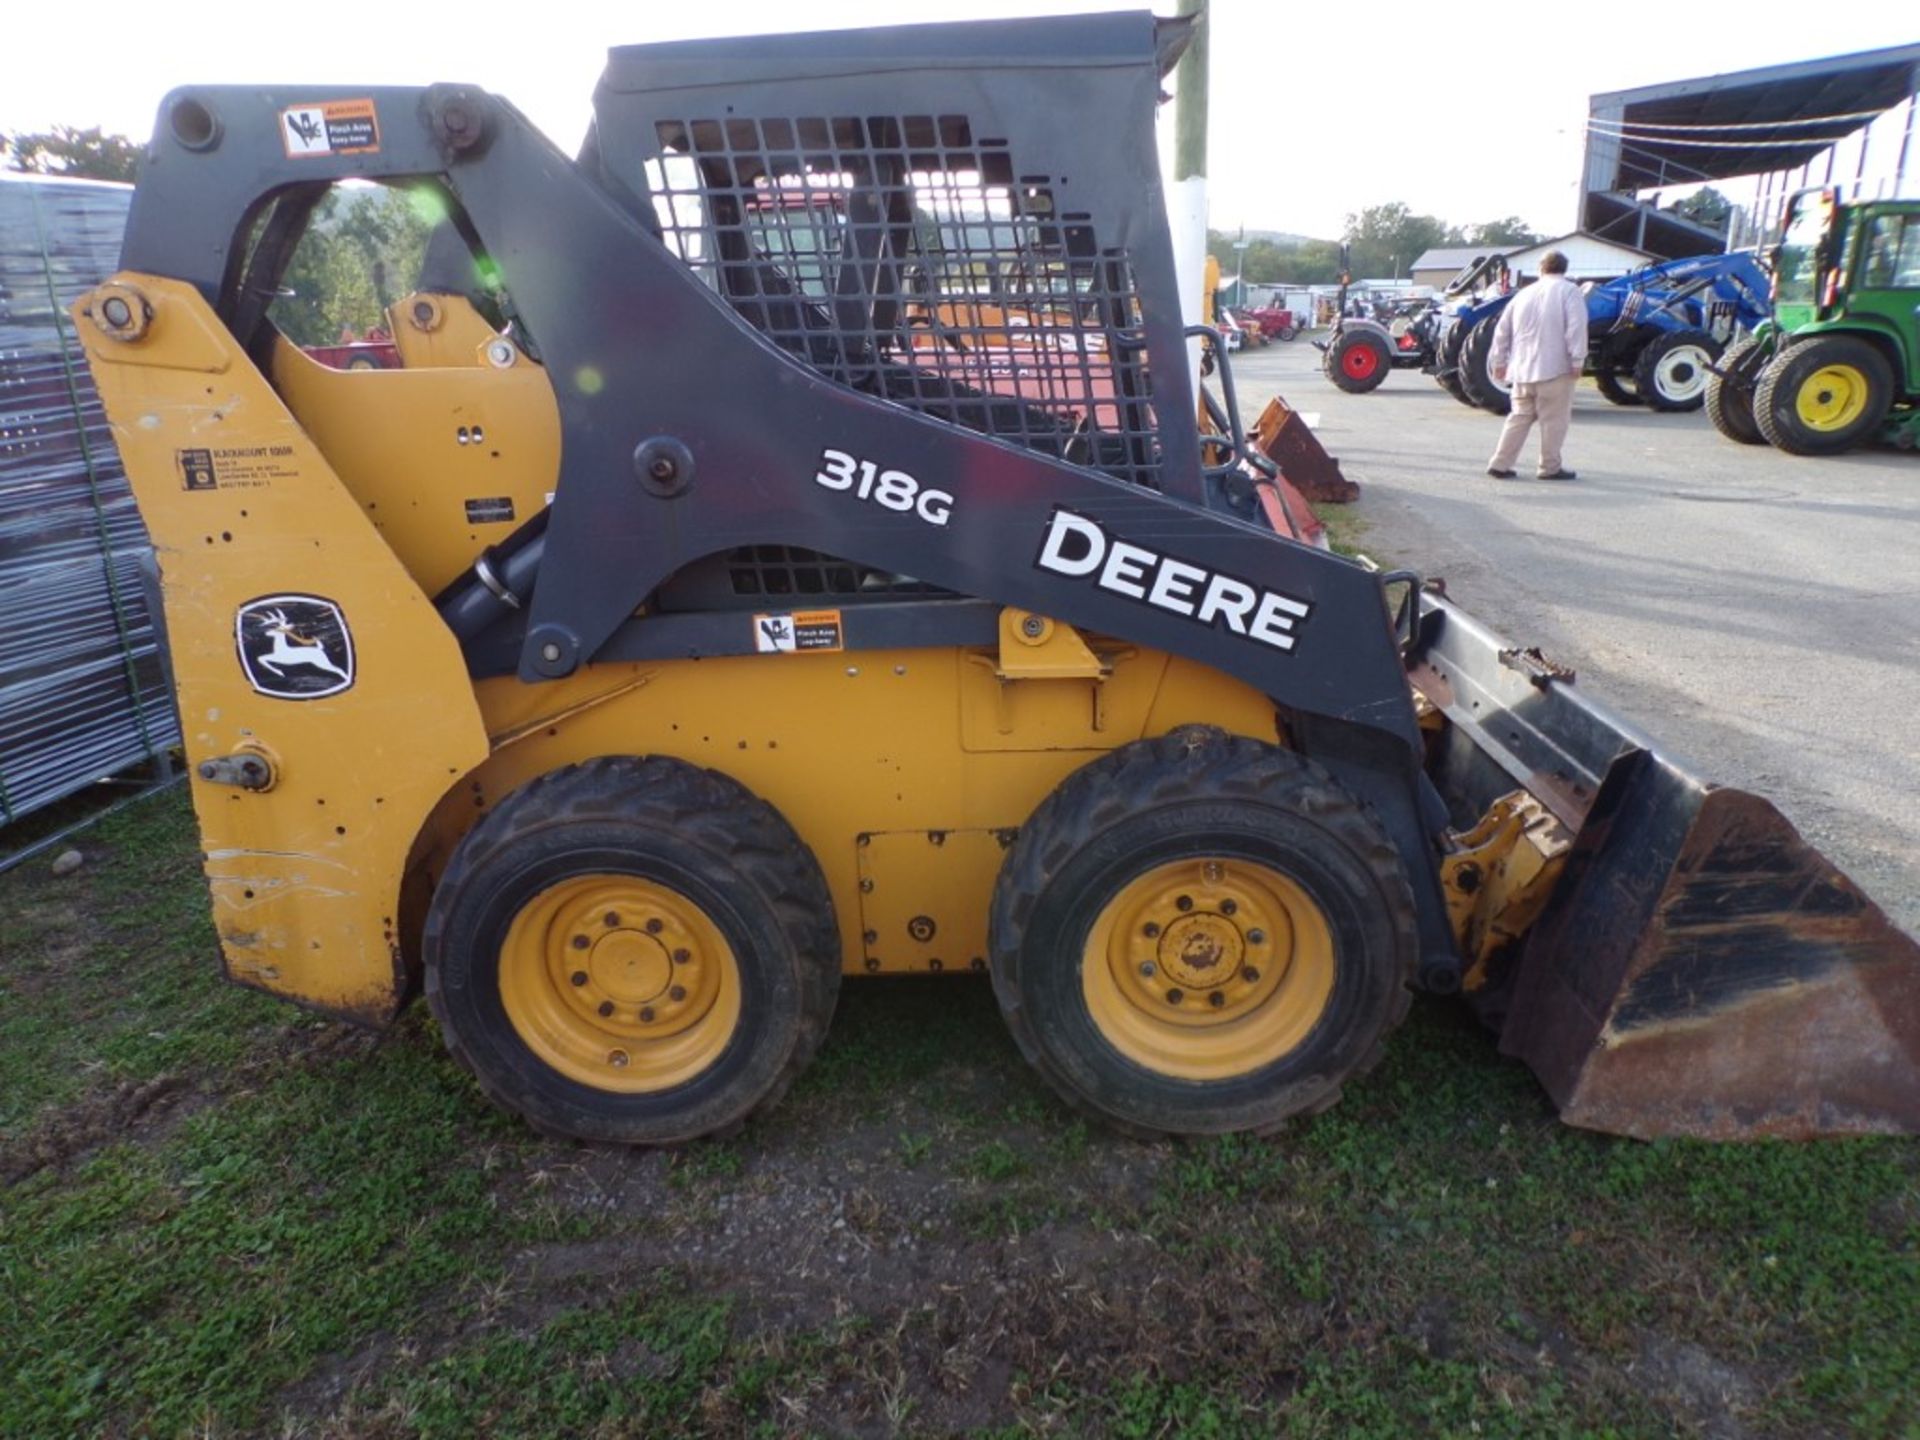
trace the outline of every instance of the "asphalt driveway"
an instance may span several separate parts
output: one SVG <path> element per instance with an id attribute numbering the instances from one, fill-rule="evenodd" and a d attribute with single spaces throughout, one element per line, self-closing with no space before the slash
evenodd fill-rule
<path id="1" fill-rule="evenodd" d="M 1496 481 L 1483 473 L 1500 421 L 1460 404 L 1418 371 L 1397 371 L 1371 395 L 1345 395 L 1319 373 L 1318 354 L 1305 339 L 1237 357 L 1236 374 L 1249 416 L 1276 390 L 1300 411 L 1320 413 L 1319 437 L 1361 487 L 1359 547 L 1390 563 L 1446 578 L 1452 598 L 1524 645 L 1537 644 L 1579 673 L 1580 681 L 1714 780 L 1764 793 L 1912 934 L 1920 930 L 1920 456 L 1877 450 L 1817 461 L 1723 441 L 1701 414 L 1661 414 L 1612 406 L 1587 382 L 1578 391 L 1565 462 L 1579 472 L 1576 482 Z M 1530 478 L 1535 454 L 1531 440 L 1520 473 Z"/>

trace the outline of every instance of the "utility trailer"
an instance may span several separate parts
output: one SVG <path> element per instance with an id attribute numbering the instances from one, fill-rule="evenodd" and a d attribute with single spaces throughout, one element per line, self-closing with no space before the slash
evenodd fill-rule
<path id="1" fill-rule="evenodd" d="M 986 972 L 1018 1046 L 1066 1100 L 1133 1134 L 1263 1132 L 1328 1105 L 1379 1056 L 1417 988 L 1469 996 L 1575 1123 L 1647 1136 L 1910 1130 L 1920 1124 L 1920 961 L 1914 945 L 1761 799 L 1708 785 L 1582 693 L 1569 670 L 1493 635 L 1433 589 L 1294 541 L 1244 440 L 1224 352 L 1200 433 L 1155 158 L 1153 108 L 1188 26 L 1137 13 L 638 46 L 612 52 L 582 153 L 563 156 L 504 99 L 467 86 L 189 86 L 166 97 L 133 203 L 121 272 L 74 309 L 158 556 L 213 909 L 229 976 L 324 1012 L 379 1026 L 422 989 L 451 1048 L 493 1099 L 549 1133 L 663 1144 L 726 1130 L 775 1102 L 822 1042 L 842 977 Z M 331 371 L 273 325 L 283 275 L 329 186 L 392 185 L 443 219 L 418 290 L 392 307 L 398 370 Z M 1039 327 L 1008 382 L 1011 318 Z"/>

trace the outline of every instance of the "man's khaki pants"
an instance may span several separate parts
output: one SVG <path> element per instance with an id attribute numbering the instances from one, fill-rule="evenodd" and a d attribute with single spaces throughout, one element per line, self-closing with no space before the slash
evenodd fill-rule
<path id="1" fill-rule="evenodd" d="M 1540 427 L 1538 475 L 1552 475 L 1562 469 L 1562 447 L 1569 427 L 1577 375 L 1568 374 L 1539 382 L 1518 382 L 1513 387 L 1511 412 L 1506 420 L 1497 449 L 1487 468 L 1512 471 L 1530 430 L 1537 420 Z"/>

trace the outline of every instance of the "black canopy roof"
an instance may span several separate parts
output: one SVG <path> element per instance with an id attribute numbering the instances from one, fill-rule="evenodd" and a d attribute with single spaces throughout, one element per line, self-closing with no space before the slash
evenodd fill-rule
<path id="1" fill-rule="evenodd" d="M 1914 93 L 1920 82 L 1920 43 L 1593 95 L 1590 101 L 1587 190 L 1623 191 L 1802 167 L 1825 149 Z"/>

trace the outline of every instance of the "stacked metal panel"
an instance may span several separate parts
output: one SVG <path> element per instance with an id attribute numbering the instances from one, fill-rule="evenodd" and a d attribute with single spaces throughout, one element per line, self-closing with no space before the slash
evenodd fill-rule
<path id="1" fill-rule="evenodd" d="M 0 826 L 106 776 L 158 757 L 179 741 L 177 720 L 142 575 L 150 566 L 150 548 L 65 307 L 115 270 L 131 191 L 124 186 L 37 177 L 0 176 Z"/>

